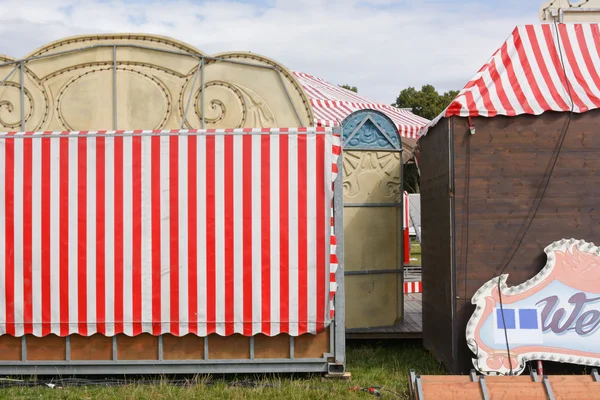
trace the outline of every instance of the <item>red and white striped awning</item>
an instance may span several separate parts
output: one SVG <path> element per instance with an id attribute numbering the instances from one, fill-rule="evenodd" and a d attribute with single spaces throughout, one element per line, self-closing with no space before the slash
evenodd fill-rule
<path id="1" fill-rule="evenodd" d="M 600 107 L 600 24 L 544 24 L 520 26 L 516 28 L 505 42 L 464 88 L 446 110 L 418 134 L 422 136 L 443 117 L 458 116 L 475 116 L 492 117 L 497 115 L 514 116 L 524 114 L 538 115 L 548 111 L 566 112 L 572 110 L 576 113 L 582 113 Z"/>
<path id="2" fill-rule="evenodd" d="M 298 128 L 149 131 L 0 133 L 0 335 L 91 335 L 95 333 L 137 335 L 142 333 L 182 335 L 281 334 L 298 335 L 323 331 L 332 321 L 337 263 L 333 210 L 333 190 L 340 150 L 339 137 L 328 128 Z"/>
<path id="3" fill-rule="evenodd" d="M 370 109 L 381 111 L 389 117 L 398 128 L 401 136 L 407 138 L 416 138 L 420 129 L 430 122 L 426 119 L 418 116 L 409 111 L 366 99 L 353 92 L 306 73 L 298 72 L 293 72 L 310 99 L 315 117 L 315 124 L 319 126 L 337 126 L 349 115 L 357 110 Z"/>

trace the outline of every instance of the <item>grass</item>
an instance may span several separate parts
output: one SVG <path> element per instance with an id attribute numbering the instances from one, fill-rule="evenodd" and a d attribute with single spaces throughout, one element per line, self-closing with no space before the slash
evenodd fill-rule
<path id="1" fill-rule="evenodd" d="M 421 247 L 419 243 L 412 242 L 411 245 L 411 252 L 410 257 L 411 259 L 409 265 L 414 265 L 421 266 L 422 259 L 421 256 Z"/>
<path id="2" fill-rule="evenodd" d="M 47 388 L 41 387 L 30 388 L 14 387 L 0 390 L 0 398 L 83 399 L 202 399 L 206 398 L 235 399 L 366 399 L 374 397 L 364 392 L 353 392 L 348 389 L 355 386 L 367 387 L 380 386 L 383 399 L 407 399 L 407 375 L 411 368 L 422 374 L 442 373 L 441 367 L 429 353 L 422 348 L 419 341 L 359 342 L 349 341 L 348 345 L 347 358 L 347 370 L 352 373 L 352 380 L 324 380 L 320 375 L 310 376 L 295 376 L 283 375 L 267 376 L 213 377 L 200 377 L 193 379 L 186 385 L 170 385 L 166 379 L 157 384 L 145 384 L 141 381 L 123 386 L 111 387 L 90 386 L 86 387 Z M 255 383 L 255 388 L 248 383 Z"/>

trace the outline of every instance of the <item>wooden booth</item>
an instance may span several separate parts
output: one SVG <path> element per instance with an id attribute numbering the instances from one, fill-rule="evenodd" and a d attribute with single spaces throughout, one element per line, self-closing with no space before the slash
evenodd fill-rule
<path id="1" fill-rule="evenodd" d="M 558 240 L 571 237 L 597 243 L 600 239 L 600 209 L 598 205 L 600 182 L 600 138 L 597 129 L 600 119 L 600 26 L 596 24 L 544 24 L 517 27 L 492 57 L 465 87 L 444 113 L 421 133 L 417 158 L 421 176 L 423 282 L 426 289 L 423 295 L 423 342 L 452 373 L 468 372 L 477 349 L 468 347 L 465 338 L 466 324 L 476 308 L 470 303 L 474 293 L 484 284 L 501 273 L 508 274 L 508 286 L 519 285 L 537 274 L 546 264 L 545 247 Z"/>

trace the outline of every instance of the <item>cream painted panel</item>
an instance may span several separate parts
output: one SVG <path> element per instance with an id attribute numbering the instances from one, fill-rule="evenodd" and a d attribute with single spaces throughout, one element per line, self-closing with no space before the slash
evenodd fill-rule
<path id="1" fill-rule="evenodd" d="M 25 85 L 24 108 L 25 130 L 93 130 L 114 128 L 114 45 L 129 47 L 116 47 L 116 79 L 117 129 L 176 129 L 181 127 L 186 106 L 191 99 L 184 128 L 200 128 L 204 110 L 205 128 L 277 127 L 313 126 L 314 118 L 309 101 L 301 86 L 285 67 L 270 59 L 250 53 L 223 53 L 213 58 L 188 45 L 169 38 L 147 35 L 92 35 L 69 38 L 49 44 L 33 52 L 25 58 L 37 57 L 54 54 L 50 57 L 33 59 L 24 64 Z M 0 89 L 0 130 L 21 130 L 20 74 L 17 70 Z M 14 65 L 0 66 L 0 81 L 13 70 Z M 200 60 L 191 56 L 205 56 L 205 66 L 200 74 Z M 10 57 L 0 57 L 0 61 L 11 61 Z M 245 65 L 235 64 L 227 61 L 241 62 Z"/>

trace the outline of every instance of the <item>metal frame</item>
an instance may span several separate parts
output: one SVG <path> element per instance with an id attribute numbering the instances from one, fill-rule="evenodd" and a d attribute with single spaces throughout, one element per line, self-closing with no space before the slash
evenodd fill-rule
<path id="1" fill-rule="evenodd" d="M 564 14 L 567 13 L 567 14 L 571 13 L 575 14 L 576 13 L 584 13 L 593 12 L 600 13 L 600 8 L 589 8 L 574 7 L 570 8 L 562 8 L 558 9 L 558 23 L 564 23 Z M 556 10 L 551 10 L 551 15 L 556 18 Z"/>
<path id="2" fill-rule="evenodd" d="M 346 271 L 345 275 L 351 276 L 356 275 L 385 274 L 395 274 L 398 280 L 398 293 L 397 304 L 398 310 L 402 310 L 397 317 L 396 324 L 402 323 L 404 319 L 404 247 L 403 232 L 404 228 L 403 218 L 404 208 L 403 167 L 402 154 L 403 150 L 402 139 L 394 123 L 384 114 L 375 110 L 360 110 L 351 114 L 345 118 L 341 125 L 343 126 L 358 117 L 364 117 L 343 140 L 343 150 L 365 152 L 376 151 L 400 153 L 400 201 L 397 203 L 346 203 L 342 206 L 349 208 L 367 207 L 372 208 L 397 208 L 397 226 L 397 265 L 395 269 L 389 269 L 370 271 Z M 391 146 L 391 148 L 377 145 L 367 146 L 360 144 L 355 146 L 351 145 L 351 140 L 356 137 L 367 122 L 371 122 L 387 141 Z M 393 132 L 388 131 L 379 123 L 374 118 L 375 115 L 385 120 L 389 126 L 395 127 Z M 368 333 L 369 329 L 359 328 L 360 332 Z M 397 142 L 396 144 L 390 135 L 395 135 Z M 339 167 L 339 170 L 342 175 L 343 168 Z M 343 151 L 340 159 L 343 159 Z"/>
<path id="3" fill-rule="evenodd" d="M 290 357 L 281 359 L 255 359 L 254 338 L 250 336 L 250 359 L 210 359 L 209 350 L 210 336 L 204 336 L 204 358 L 193 360 L 163 360 L 163 336 L 158 336 L 158 360 L 118 360 L 118 336 L 112 336 L 112 360 L 106 361 L 100 360 L 78 361 L 71 360 L 71 341 L 67 335 L 66 342 L 65 360 L 51 361 L 27 360 L 27 336 L 21 336 L 21 361 L 0 361 L 0 375 L 46 375 L 69 374 L 101 375 L 114 374 L 169 374 L 208 373 L 327 373 L 331 375 L 342 375 L 345 371 L 345 309 L 344 276 L 343 195 L 343 173 L 338 173 L 334 185 L 334 202 L 333 213 L 337 243 L 338 268 L 336 273 L 337 289 L 334 299 L 335 315 L 329 326 L 330 332 L 329 351 L 320 358 L 300 359 L 295 357 L 295 339 L 290 335 Z M 341 135 L 341 128 L 333 128 L 333 135 Z M 343 158 L 338 156 L 338 167 L 341 172 Z M 329 269 L 326 273 L 327 281 L 326 288 L 329 289 Z M 149 132 L 137 135 L 157 135 Z M 23 137 L 16 135 L 11 138 Z M 262 133 L 246 133 L 250 134 L 264 134 Z M 328 234 L 330 228 L 327 224 Z"/>
<path id="4" fill-rule="evenodd" d="M 194 75 L 194 79 L 182 120 L 182 129 L 186 121 L 190 101 L 194 93 L 195 82 L 199 71 L 201 76 L 201 88 L 204 88 L 204 71 L 207 61 L 214 62 L 222 62 L 259 68 L 272 70 L 276 73 L 288 100 L 293 110 L 298 122 L 298 126 L 304 126 L 305 122 L 301 120 L 300 115 L 292 99 L 282 76 L 282 71 L 276 66 L 241 61 L 224 58 L 208 56 L 191 52 L 170 50 L 156 47 L 130 44 L 115 43 L 113 44 L 96 44 L 68 50 L 59 51 L 21 59 L 7 61 L 0 63 L 0 67 L 15 65 L 14 69 L 5 76 L 0 82 L 0 86 L 4 85 L 19 68 L 20 72 L 20 84 L 21 130 L 26 132 L 25 121 L 25 109 L 24 105 L 25 99 L 24 87 L 25 69 L 25 64 L 38 60 L 101 48 L 111 48 L 113 52 L 113 130 L 118 130 L 117 117 L 118 104 L 117 87 L 117 70 L 118 66 L 117 53 L 117 48 L 131 48 L 142 49 L 171 54 L 185 56 L 197 59 L 199 63 L 198 68 Z M 201 128 L 205 129 L 204 103 L 204 91 L 201 91 Z M 306 124 L 312 124 L 312 121 L 306 121 Z"/>

